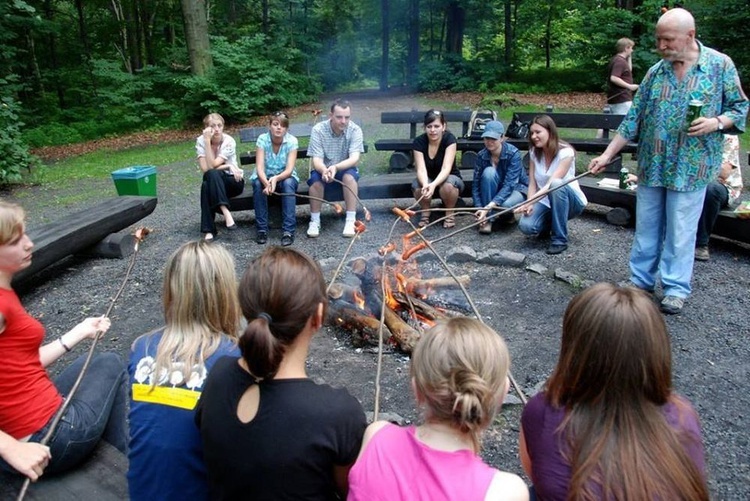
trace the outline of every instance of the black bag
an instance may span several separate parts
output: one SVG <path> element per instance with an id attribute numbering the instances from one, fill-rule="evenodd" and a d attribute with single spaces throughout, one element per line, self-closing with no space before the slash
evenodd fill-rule
<path id="1" fill-rule="evenodd" d="M 529 130 L 530 124 L 527 122 L 523 122 L 517 118 L 513 118 L 508 127 L 506 132 L 506 136 L 515 139 L 528 139 L 529 135 Z"/>
<path id="2" fill-rule="evenodd" d="M 489 110 L 474 110 L 470 119 L 466 138 L 471 139 L 480 139 L 485 129 L 485 125 L 490 121 L 497 120 L 497 115 L 495 111 Z"/>

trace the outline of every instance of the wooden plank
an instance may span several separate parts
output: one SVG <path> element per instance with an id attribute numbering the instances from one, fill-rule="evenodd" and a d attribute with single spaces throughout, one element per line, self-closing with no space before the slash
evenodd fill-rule
<path id="1" fill-rule="evenodd" d="M 257 127 L 243 128 L 239 130 L 240 140 L 241 143 L 251 142 L 255 142 L 260 135 L 269 131 L 269 127 L 258 126 Z M 308 137 L 311 135 L 312 125 L 304 123 L 296 123 L 294 124 L 290 124 L 288 131 L 290 133 L 296 137 Z"/>
<path id="2" fill-rule="evenodd" d="M 427 111 L 410 110 L 409 111 L 381 112 L 381 123 L 386 124 L 410 124 L 410 138 L 416 137 L 417 133 L 417 125 L 423 123 L 425 115 Z M 447 123 L 462 123 L 462 128 L 461 136 L 467 135 L 469 122 L 471 120 L 472 110 L 465 110 L 457 111 L 451 110 L 442 112 Z"/>
<path id="3" fill-rule="evenodd" d="M 29 501 L 117 501 L 128 499 L 128 492 L 126 476 L 128 465 L 127 457 L 105 441 L 100 441 L 90 458 L 73 470 L 60 475 L 42 476 L 39 481 L 31 484 L 24 498 Z M 21 487 L 25 477 L 0 472 L 0 499 L 15 499 Z"/>
<path id="4" fill-rule="evenodd" d="M 157 204 L 157 197 L 121 196 L 107 199 L 93 206 L 69 215 L 61 220 L 30 229 L 28 233 L 34 244 L 31 265 L 14 276 L 14 285 L 21 283 L 37 272 L 65 257 L 84 250 L 96 244 L 108 235 L 119 231 L 144 218 L 153 212 Z"/>
<path id="5" fill-rule="evenodd" d="M 413 172 L 401 172 L 390 174 L 360 177 L 358 195 L 361 200 L 412 198 L 411 183 L 416 177 Z M 230 199 L 230 210 L 234 211 L 243 210 L 253 210 L 253 196 L 252 187 L 246 187 L 244 192 L 238 196 Z M 465 186 L 462 197 L 471 197 L 473 170 L 460 170 Z M 304 195 L 309 194 L 309 188 L 306 183 L 301 182 L 296 193 Z M 307 198 L 297 198 L 297 205 L 305 205 L 310 202 Z M 326 198 L 330 201 L 342 201 L 343 197 Z"/>
<path id="6" fill-rule="evenodd" d="M 596 184 L 599 179 L 587 177 L 579 180 L 580 185 L 589 202 L 607 206 L 625 208 L 635 215 L 636 203 L 636 191 L 602 187 Z M 742 242 L 750 243 L 750 220 L 739 219 L 731 210 L 725 210 L 720 212 L 716 223 L 711 234 Z"/>

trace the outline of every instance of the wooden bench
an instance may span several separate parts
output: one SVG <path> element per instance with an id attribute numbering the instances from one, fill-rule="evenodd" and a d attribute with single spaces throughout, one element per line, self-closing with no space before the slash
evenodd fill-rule
<path id="1" fill-rule="evenodd" d="M 260 135 L 269 131 L 267 126 L 244 128 L 239 130 L 241 143 L 254 143 Z M 309 124 L 290 124 L 288 132 L 298 138 L 305 137 L 309 137 L 313 126 Z M 256 161 L 256 154 L 254 150 L 240 154 L 240 165 L 254 165 Z M 297 154 L 297 158 L 307 158 L 307 148 L 299 148 Z"/>
<path id="2" fill-rule="evenodd" d="M 27 233 L 34 243 L 31 263 L 29 267 L 15 274 L 13 281 L 14 288 L 42 269 L 70 255 L 81 252 L 95 245 L 109 235 L 128 227 L 152 213 L 157 205 L 157 197 L 129 196 L 120 196 L 104 200 L 93 206 L 71 214 L 59 221 L 32 228 Z"/>
<path id="3" fill-rule="evenodd" d="M 597 185 L 599 179 L 584 176 L 579 182 L 582 190 L 590 203 L 598 204 L 627 210 L 631 216 L 633 222 L 636 206 L 636 192 L 632 190 L 622 190 L 618 188 L 608 188 Z M 745 220 L 737 217 L 732 210 L 725 210 L 720 213 L 711 235 L 718 235 L 733 240 L 750 243 L 750 220 Z"/>
<path id="4" fill-rule="evenodd" d="M 417 126 L 423 124 L 426 111 L 411 110 L 402 112 L 381 112 L 381 124 L 410 124 L 409 139 L 383 139 L 375 141 L 375 149 L 379 151 L 394 151 L 389 160 L 389 172 L 402 172 L 413 163 L 411 153 L 413 146 L 413 140 L 417 135 Z M 461 137 L 467 135 L 473 111 L 466 109 L 459 111 L 446 111 L 442 112 L 447 123 L 461 124 Z M 453 131 L 455 135 L 459 136 L 458 132 Z"/>
<path id="5" fill-rule="evenodd" d="M 358 184 L 358 195 L 361 200 L 412 198 L 411 184 L 415 178 L 415 174 L 411 172 L 398 172 L 373 176 L 361 177 Z M 230 199 L 230 211 L 253 210 L 253 196 L 252 189 L 247 189 L 240 195 Z M 472 197 L 471 189 L 473 170 L 460 170 L 466 187 L 460 196 L 464 197 Z M 309 187 L 305 182 L 301 182 L 297 190 L 297 194 L 304 195 L 309 194 Z M 343 201 L 343 196 L 327 196 L 326 199 L 330 201 Z M 309 204 L 308 199 L 297 197 L 297 205 Z M 270 197 L 272 199 L 281 197 Z"/>
<path id="6" fill-rule="evenodd" d="M 75 469 L 60 475 L 42 476 L 36 483 L 31 483 L 24 499 L 31 501 L 66 501 L 70 500 L 83 501 L 120 501 L 128 498 L 128 491 L 126 475 L 128 468 L 128 458 L 105 441 L 100 441 L 89 458 Z M 16 499 L 25 478 L 18 475 L 0 472 L 0 499 Z"/>

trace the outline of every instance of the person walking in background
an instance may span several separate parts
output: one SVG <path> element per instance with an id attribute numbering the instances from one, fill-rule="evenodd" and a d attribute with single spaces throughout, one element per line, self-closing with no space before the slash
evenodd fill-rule
<path id="1" fill-rule="evenodd" d="M 269 132 L 261 134 L 256 141 L 256 167 L 251 177 L 256 223 L 256 244 L 266 244 L 268 236 L 268 196 L 276 192 L 281 193 L 282 221 L 282 231 L 281 246 L 290 246 L 294 241 L 296 226 L 296 195 L 299 179 L 295 170 L 295 164 L 297 157 L 298 139 L 288 132 L 289 118 L 285 112 L 276 112 L 269 117 Z"/>
<path id="2" fill-rule="evenodd" d="M 710 235 L 721 210 L 735 205 L 739 200 L 743 186 L 739 157 L 740 145 L 739 138 L 735 135 L 725 134 L 723 142 L 722 164 L 716 179 L 707 185 L 703 209 L 698 223 L 696 239 L 695 259 L 702 261 L 708 261 L 710 257 L 708 245 Z"/>
<path id="3" fill-rule="evenodd" d="M 532 397 L 523 409 L 519 448 L 523 468 L 531 479 L 538 500 L 596 499 L 607 500 L 676 500 L 707 501 L 709 497 L 705 475 L 705 461 L 701 430 L 697 414 L 688 401 L 674 393 L 672 387 L 670 339 L 664 319 L 649 296 L 641 290 L 600 282 L 571 299 L 564 314 L 559 359 L 543 391 Z"/>
<path id="4" fill-rule="evenodd" d="M 306 361 L 313 335 L 323 326 L 327 307 L 326 283 L 318 264 L 308 256 L 290 247 L 271 247 L 249 264 L 241 279 L 239 297 L 242 312 L 248 323 L 239 341 L 241 360 L 225 357 L 218 361 L 209 375 L 197 408 L 196 421 L 201 433 L 212 499 L 293 500 L 331 500 L 346 496 L 348 472 L 358 453 L 366 425 L 365 415 L 359 402 L 345 390 L 314 382 L 306 375 Z"/>
<path id="5" fill-rule="evenodd" d="M 475 217 L 480 223 L 478 231 L 482 234 L 490 234 L 492 230 L 492 224 L 491 215 L 499 208 L 510 208 L 524 201 L 528 190 L 528 175 L 523 167 L 521 155 L 518 149 L 505 141 L 505 127 L 500 121 L 490 121 L 485 125 L 485 129 L 481 136 L 485 146 L 476 157 L 473 175 L 472 194 L 474 206 L 481 208 L 474 213 Z M 506 221 L 514 221 L 514 216 L 511 212 L 502 217 Z"/>
<path id="6" fill-rule="evenodd" d="M 224 125 L 224 120 L 222 116 L 216 113 L 211 113 L 204 118 L 203 122 L 205 127 L 201 135 L 196 140 L 196 152 L 200 168 L 203 173 L 203 179 L 201 189 L 201 232 L 205 234 L 205 240 L 213 240 L 216 236 L 215 212 L 220 211 L 224 217 L 227 230 L 232 231 L 237 228 L 229 207 L 229 199 L 242 193 L 244 186 L 243 171 L 237 166 L 236 141 L 229 135 L 223 133 Z"/>
<path id="7" fill-rule="evenodd" d="M 680 313 L 691 290 L 696 233 L 707 185 L 715 179 L 721 164 L 723 133 L 730 131 L 737 133 L 744 131 L 749 102 L 741 87 L 737 71 L 730 57 L 702 45 L 695 37 L 696 30 L 693 16 L 685 9 L 675 8 L 662 15 L 656 26 L 656 47 L 663 59 L 649 69 L 634 98 L 633 105 L 604 153 L 590 162 L 589 169 L 595 173 L 601 171 L 630 139 L 639 138 L 636 228 L 630 259 L 630 280 L 635 287 L 654 292 L 658 272 L 661 276 L 664 297 L 661 302 L 662 311 L 669 314 Z M 700 116 L 690 123 L 685 123 L 690 102 L 701 105 Z"/>
<path id="8" fill-rule="evenodd" d="M 539 115 L 534 118 L 530 127 L 529 150 L 529 176 L 528 199 L 542 195 L 553 189 L 558 189 L 538 200 L 519 207 L 516 211 L 523 214 L 518 227 L 525 234 L 535 236 L 550 232 L 551 241 L 546 253 L 551 254 L 560 254 L 568 248 L 568 232 L 567 221 L 583 213 L 587 200 L 576 179 L 564 186 L 559 186 L 575 178 L 575 150 L 567 143 L 561 140 L 555 122 L 548 115 Z"/>
<path id="9" fill-rule="evenodd" d="M 634 92 L 638 89 L 638 85 L 633 83 L 632 68 L 632 54 L 635 43 L 631 40 L 627 38 L 621 38 L 615 43 L 616 53 L 609 62 L 608 68 L 607 103 L 610 107 L 611 113 L 618 115 L 625 115 L 631 107 L 633 99 Z"/>
<path id="10" fill-rule="evenodd" d="M 359 174 L 357 166 L 361 154 L 364 150 L 363 136 L 361 128 L 351 121 L 351 106 L 349 101 L 338 99 L 331 106 L 328 120 L 317 124 L 312 129 L 307 155 L 312 158 L 312 168 L 308 182 L 310 196 L 315 197 L 310 200 L 311 217 L 307 232 L 309 238 L 319 237 L 321 227 L 320 212 L 322 203 L 319 199 L 324 198 L 328 187 L 335 179 L 344 183 L 343 193 L 346 209 L 346 220 L 342 236 L 350 238 L 356 234 L 355 228 Z"/>
<path id="11" fill-rule="evenodd" d="M 104 317 L 88 318 L 54 340 L 44 344 L 45 330 L 41 323 L 29 315 L 11 287 L 13 276 L 31 264 L 33 244 L 25 231 L 25 213 L 20 206 L 0 201 L 0 366 L 0 469 L 21 474 L 35 481 L 43 474 L 64 472 L 74 468 L 90 455 L 100 440 L 104 440 L 127 455 L 127 373 L 120 357 L 113 353 L 100 353 L 93 356 L 75 394 L 71 397 L 70 393 L 86 360 L 86 356 L 81 356 L 52 380 L 46 369 L 82 341 L 94 339 L 110 330 L 110 320 Z M 40 445 L 65 399 L 69 400 L 67 408 L 47 445 Z"/>
<path id="12" fill-rule="evenodd" d="M 206 378 L 217 360 L 223 356 L 240 357 L 236 342 L 239 326 L 239 310 L 234 258 L 223 246 L 199 241 L 184 244 L 170 256 L 165 268 L 162 300 L 166 327 L 137 338 L 131 348 L 129 370 L 131 389 L 129 470 L 127 474 L 130 500 L 208 500 L 208 482 L 199 431 L 194 423 L 194 411 Z"/>
<path id="13" fill-rule="evenodd" d="M 421 216 L 418 224 L 420 228 L 429 224 L 432 198 L 437 191 L 444 205 L 448 209 L 454 208 L 464 187 L 460 172 L 456 165 L 456 137 L 448 130 L 444 115 L 440 110 L 432 109 L 426 112 L 424 119 L 424 133 L 414 139 L 413 146 L 413 157 L 417 177 L 412 184 L 412 189 L 415 199 L 419 201 Z M 443 222 L 443 228 L 453 228 L 455 224 L 455 216 L 449 209 Z"/>
<path id="14" fill-rule="evenodd" d="M 479 456 L 482 433 L 492 424 L 509 388 L 510 357 L 506 344 L 498 334 L 476 319 L 461 317 L 439 322 L 427 332 L 416 345 L 411 362 L 412 387 L 416 401 L 424 412 L 424 423 L 418 426 L 400 427 L 380 420 L 368 426 L 359 456 L 349 475 L 349 501 L 372 500 L 410 501 L 415 500 L 528 500 L 529 489 L 519 476 L 489 467 Z"/>

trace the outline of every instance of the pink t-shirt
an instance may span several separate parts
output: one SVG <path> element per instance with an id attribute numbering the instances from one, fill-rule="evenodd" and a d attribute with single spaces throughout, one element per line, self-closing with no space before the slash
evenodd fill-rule
<path id="1" fill-rule="evenodd" d="M 405 428 L 388 424 L 375 434 L 349 473 L 349 501 L 368 500 L 396 501 L 401 500 L 428 500 L 432 501 L 451 500 L 483 500 L 493 478 L 497 471 L 485 463 L 471 451 L 466 450 L 450 452 L 433 449 L 417 440 L 414 426 Z"/>

